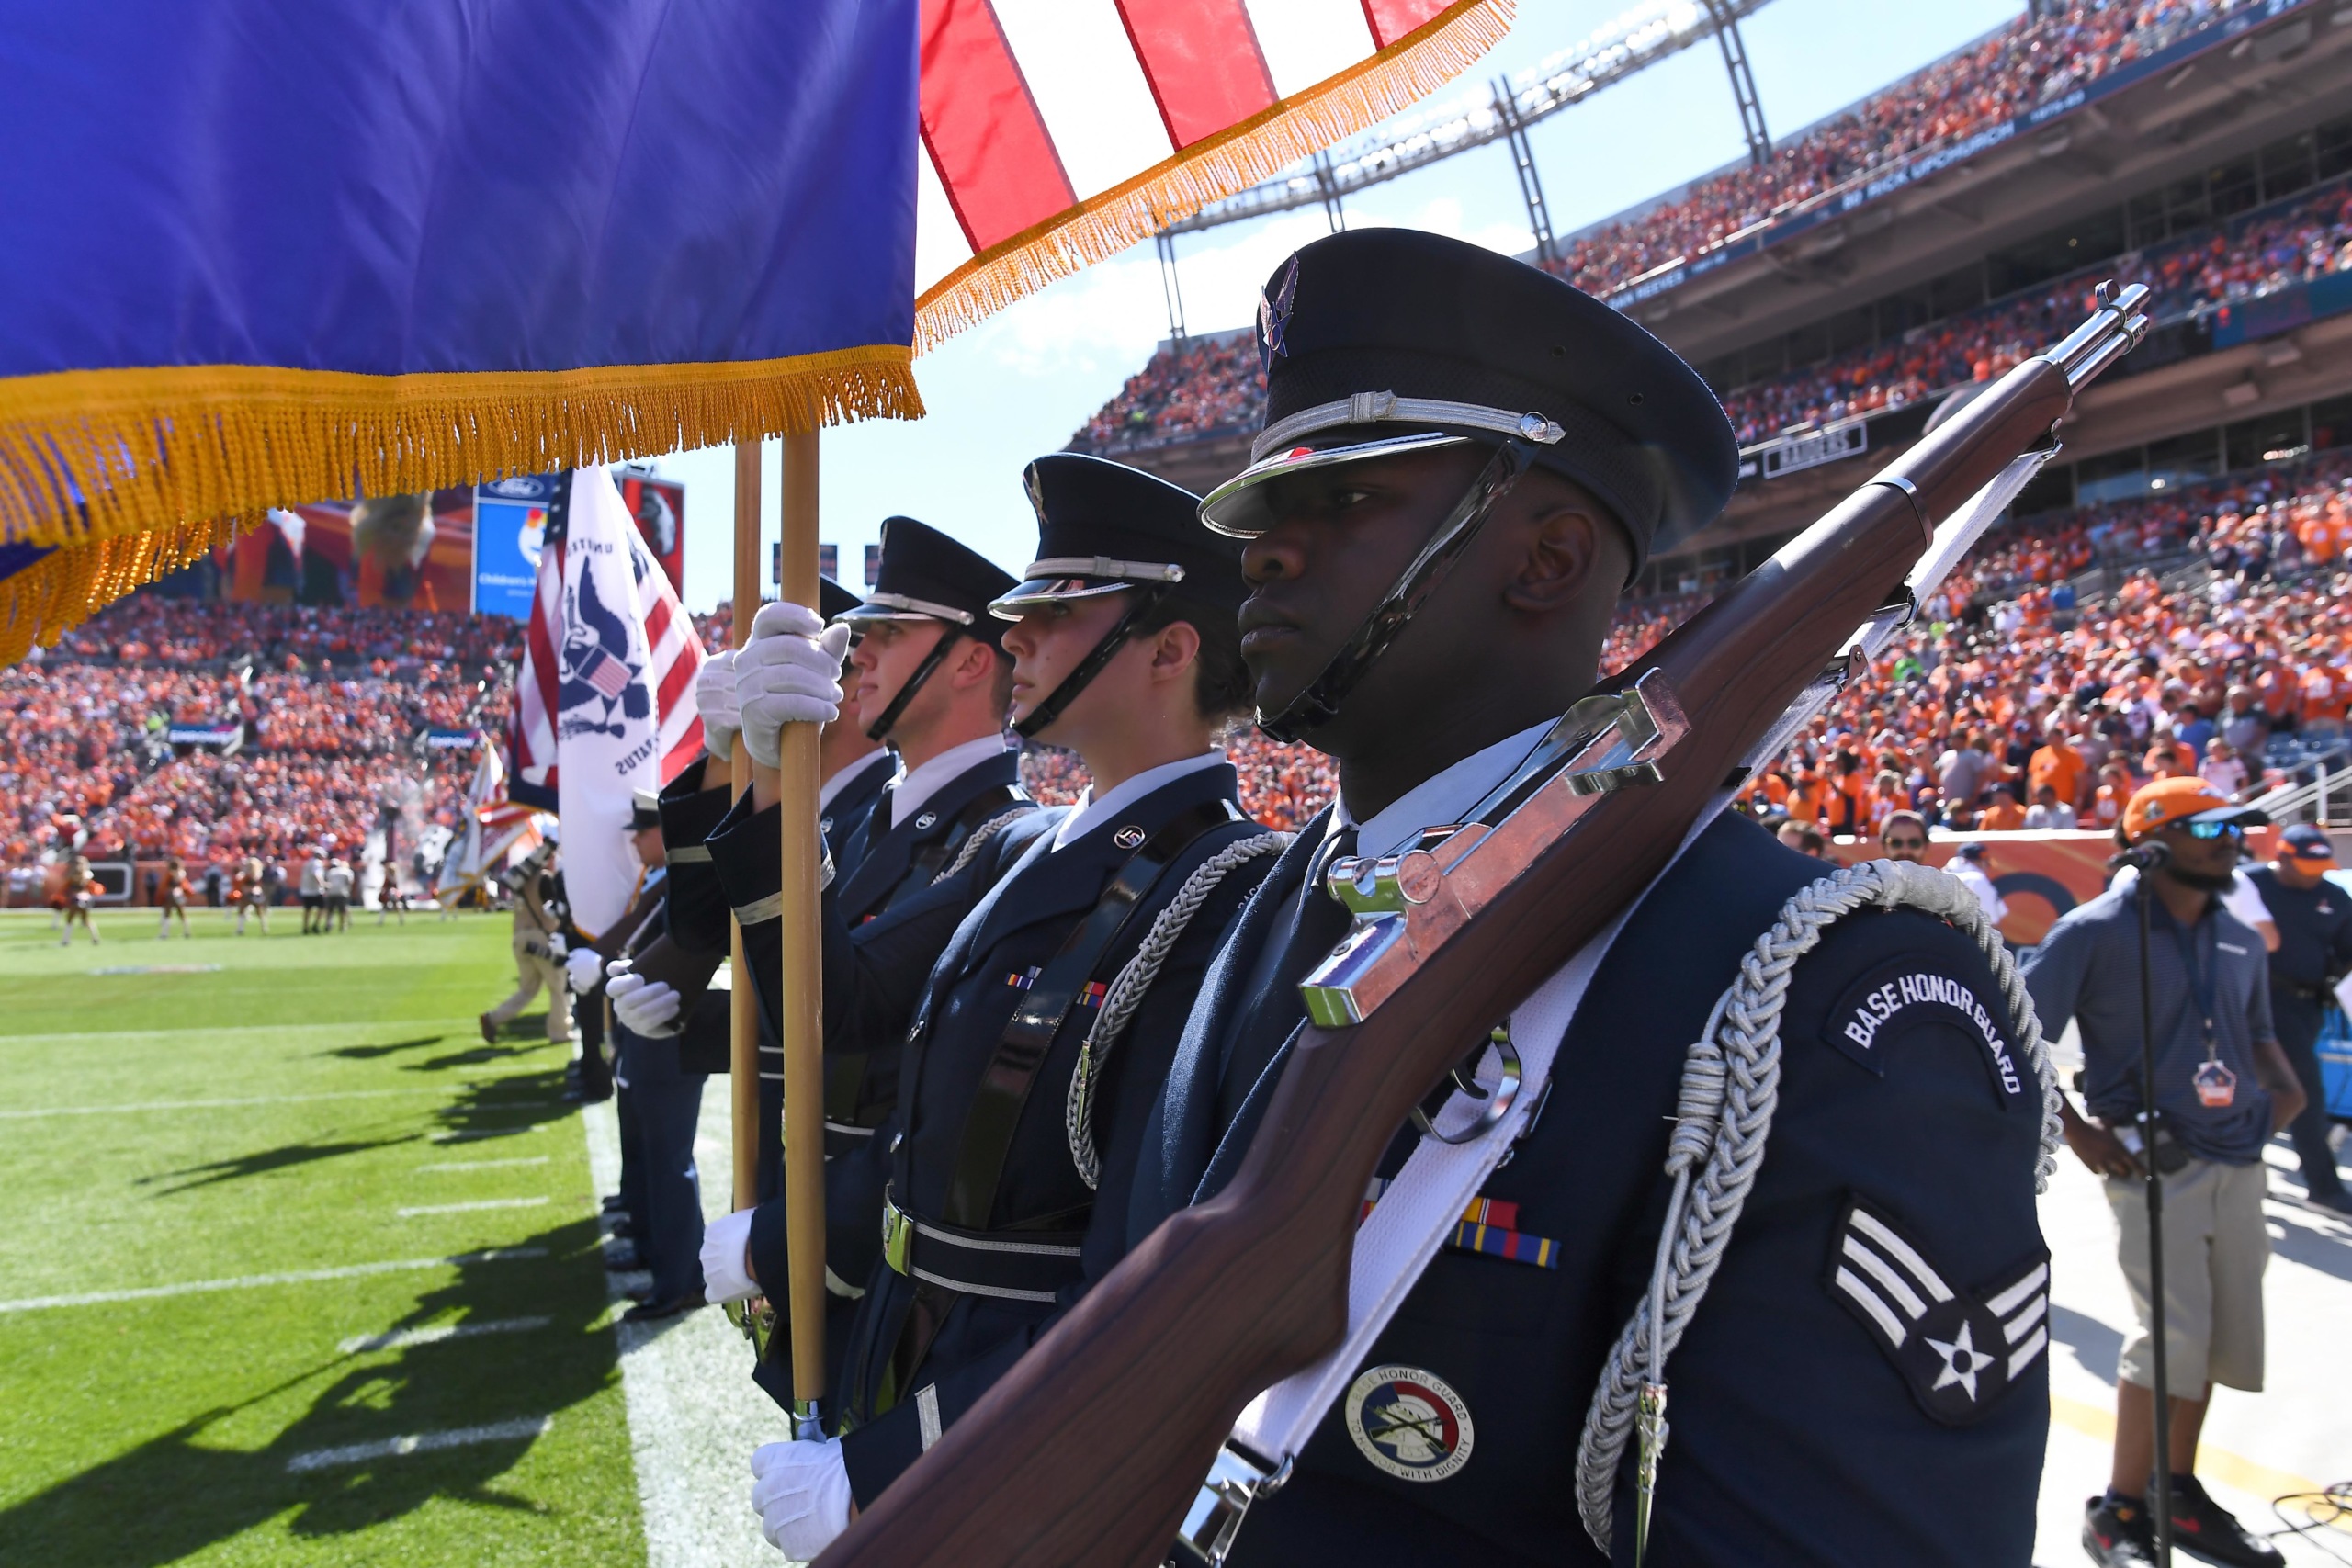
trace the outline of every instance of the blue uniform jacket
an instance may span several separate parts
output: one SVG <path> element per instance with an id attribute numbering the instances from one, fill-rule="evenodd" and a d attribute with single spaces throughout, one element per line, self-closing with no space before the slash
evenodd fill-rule
<path id="1" fill-rule="evenodd" d="M 845 1074 L 852 1108 L 846 1118 L 828 1114 L 827 1262 L 836 1286 L 829 1301 L 829 1359 L 838 1364 L 854 1311 L 854 1292 L 879 1256 L 877 1221 L 884 1176 L 882 1161 L 868 1145 L 896 1100 L 899 1043 L 924 979 L 965 914 L 1036 833 L 1050 832 L 1058 812 L 1031 811 L 994 835 L 955 876 L 940 879 L 975 829 L 1027 799 L 1017 790 L 1017 758 L 1008 751 L 950 780 L 912 818 L 878 835 L 869 832 L 873 805 L 889 773 L 879 767 L 861 821 L 848 821 L 837 797 L 827 838 L 842 837 L 843 858 L 868 874 L 835 875 L 821 899 L 825 1035 L 831 1103 L 837 1072 Z M 741 908 L 776 893 L 780 884 L 780 809 L 752 811 L 748 798 L 734 804 L 707 840 L 728 905 Z M 782 1118 L 780 1055 L 773 1055 L 782 1010 L 775 988 L 781 964 L 782 920 L 771 918 L 744 926 L 746 965 L 760 1005 L 763 1045 L 760 1133 L 763 1161 L 779 1139 Z M 765 1284 L 785 1280 L 788 1256 L 786 1212 L 779 1185 L 753 1212 L 748 1249 L 754 1276 Z"/>
<path id="2" fill-rule="evenodd" d="M 2033 1207 L 2040 1095 L 1984 959 L 1969 938 L 1923 913 L 1849 915 L 1795 967 L 1781 1025 L 1781 1092 L 1762 1168 L 1711 1289 L 1668 1367 L 1670 1438 L 1661 1465 L 1649 1561 L 1659 1564 L 1991 1564 L 2029 1561 L 2049 1406 L 2034 1269 L 2047 1258 Z M 1465 1223 L 1374 1345 L 1363 1376 L 1308 1443 L 1287 1486 L 1251 1510 L 1232 1559 L 1238 1565 L 1355 1561 L 1529 1565 L 1601 1562 L 1574 1507 L 1577 1437 L 1607 1354 L 1644 1292 L 1669 1190 L 1661 1169 L 1686 1048 L 1784 899 L 1825 869 L 1730 816 L 1711 827 L 1637 910 L 1613 946 L 1565 1039 L 1540 1120 L 1485 1189 L 1484 1227 Z M 1952 1291 L 1987 1296 L 2018 1280 L 2014 1378 L 1983 1370 L 1983 1323 L 1967 1348 L 1937 1352 L 1926 1341 L 1960 1336 L 1924 1318 L 1898 1350 L 1838 1280 L 1854 1204 L 1897 1233 Z M 1137 1235 L 1156 1224 L 1215 1125 L 1216 1012 L 1240 1003 L 1228 964 L 1249 974 L 1251 909 L 1205 987 L 1159 1116 L 1156 1168 L 1131 1216 Z M 1632 1561 L 1631 1451 L 1619 1474 L 1614 1560 Z M 1951 981 L 1983 1002 L 2009 1065 L 1956 1005 Z M 1398 1441 L 1395 1411 L 1430 1408 L 1429 1442 Z M 1214 1158 L 1204 1196 L 1237 1164 L 1246 1123 Z M 1950 1355 L 1974 1377 L 1934 1390 Z"/>
<path id="3" fill-rule="evenodd" d="M 888 1160 L 892 1196 L 903 1210 L 928 1219 L 943 1215 L 974 1096 L 1031 972 L 1049 963 L 1147 835 L 1202 803 L 1238 802 L 1236 772 L 1220 763 L 1180 777 L 1132 804 L 1057 852 L 1042 836 L 965 921 L 929 977 L 898 1111 L 882 1137 L 896 1141 Z M 989 1227 L 1086 1228 L 1080 1268 L 1085 1281 L 1101 1277 L 1122 1257 L 1134 1155 L 1204 969 L 1229 922 L 1272 859 L 1270 854 L 1230 870 L 1193 918 L 1103 1068 L 1092 1125 L 1102 1165 L 1100 1192 L 1088 1190 L 1075 1168 L 1065 1123 L 1065 1100 L 1093 1010 L 1080 1000 L 1056 1034 L 1017 1123 Z M 842 1448 L 855 1495 L 869 1502 L 922 1451 L 912 1391 L 929 1385 L 942 1427 L 952 1424 L 1083 1289 L 1083 1281 L 1066 1288 L 1058 1303 L 959 1297 L 893 1408 L 848 1432 Z M 910 1281 L 877 1260 L 853 1337 L 845 1385 L 856 1409 L 874 1407 L 913 1294 Z M 1244 818 L 1203 832 L 1153 883 L 1093 973 L 1105 984 L 1125 965 L 1193 871 L 1222 849 L 1265 830 Z"/>

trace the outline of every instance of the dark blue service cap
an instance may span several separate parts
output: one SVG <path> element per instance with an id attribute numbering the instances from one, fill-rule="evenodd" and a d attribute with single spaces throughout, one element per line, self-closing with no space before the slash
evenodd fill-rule
<path id="1" fill-rule="evenodd" d="M 1064 453 L 1041 457 L 1028 465 L 1023 479 L 1040 526 L 1037 557 L 1024 570 L 1023 581 L 990 604 L 992 613 L 1009 622 L 1036 604 L 1101 595 L 1140 585 L 1166 584 L 1170 596 L 1233 615 L 1249 592 L 1241 576 L 1239 542 L 1203 530 L 1198 521 L 1199 496 L 1143 470 L 1089 456 Z"/>
<path id="2" fill-rule="evenodd" d="M 876 620 L 940 620 L 993 645 L 1000 644 L 1002 626 L 989 613 L 989 604 L 1014 585 L 1015 579 L 995 564 L 941 531 L 909 517 L 894 516 L 883 521 L 876 584 L 859 604 L 834 617 L 854 626 Z"/>
<path id="3" fill-rule="evenodd" d="M 1260 485 L 1283 473 L 1473 441 L 1492 446 L 1515 436 L 1532 446 L 1536 463 L 1589 490 L 1616 514 L 1633 538 L 1634 567 L 1712 521 L 1726 503 L 1738 477 L 1736 439 L 1720 403 L 1695 370 L 1632 320 L 1551 275 L 1476 245 L 1419 231 L 1372 228 L 1332 235 L 1302 248 L 1278 267 L 1261 293 L 1257 331 L 1267 380 L 1267 416 L 1249 468 L 1209 493 L 1201 517 L 1217 531 L 1251 537 L 1271 524 Z"/>
<path id="4" fill-rule="evenodd" d="M 829 624 L 851 613 L 865 603 L 860 597 L 831 578 L 820 577 L 819 583 L 819 603 L 816 607 L 821 618 Z"/>

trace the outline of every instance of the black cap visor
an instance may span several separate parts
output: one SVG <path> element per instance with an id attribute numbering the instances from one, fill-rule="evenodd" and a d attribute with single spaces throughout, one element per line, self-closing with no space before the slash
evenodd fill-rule
<path id="1" fill-rule="evenodd" d="M 1214 532 L 1248 540 L 1262 535 L 1274 522 L 1263 485 L 1274 479 L 1364 461 L 1481 443 L 1481 438 L 1440 430 L 1319 447 L 1299 445 L 1261 459 L 1208 492 L 1199 508 L 1202 521 Z"/>
<path id="2" fill-rule="evenodd" d="M 935 620 L 964 627 L 973 625 L 976 618 L 967 612 L 944 604 L 888 592 L 873 592 L 858 605 L 833 617 L 831 624 L 845 624 L 856 626 L 859 623 L 881 620 L 906 621 Z"/>

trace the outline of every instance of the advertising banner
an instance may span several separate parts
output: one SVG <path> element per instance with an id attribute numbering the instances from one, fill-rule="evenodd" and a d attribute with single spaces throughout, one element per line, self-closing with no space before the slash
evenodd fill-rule
<path id="1" fill-rule="evenodd" d="M 472 609 L 527 621 L 535 597 L 540 551 L 550 502 L 563 475 L 514 476 L 477 486 L 474 492 L 474 544 Z"/>

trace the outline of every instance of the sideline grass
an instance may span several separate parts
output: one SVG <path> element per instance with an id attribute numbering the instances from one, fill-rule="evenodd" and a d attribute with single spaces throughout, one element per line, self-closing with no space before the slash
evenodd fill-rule
<path id="1" fill-rule="evenodd" d="M 481 1042 L 472 1017 L 513 985 L 504 919 L 479 916 L 304 938 L 291 911 L 274 911 L 272 935 L 232 938 L 226 915 L 198 911 L 195 940 L 156 942 L 152 914 L 100 913 L 104 945 L 59 947 L 44 913 L 0 915 L 0 1172 L 10 1215 L 0 1230 L 0 1303 L 445 1258 L 448 1264 L 121 1303 L 0 1312 L 0 1559 L 48 1564 L 638 1564 L 645 1556 L 583 1143 L 558 1092 L 566 1052 L 546 1044 L 537 1012 L 494 1046 Z M 98 967 L 215 964 L 217 972 L 93 975 Z M 537 1318 L 543 1325 L 470 1335 L 415 1332 Z"/>

